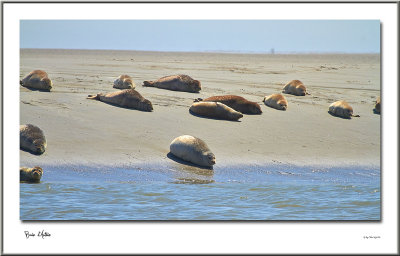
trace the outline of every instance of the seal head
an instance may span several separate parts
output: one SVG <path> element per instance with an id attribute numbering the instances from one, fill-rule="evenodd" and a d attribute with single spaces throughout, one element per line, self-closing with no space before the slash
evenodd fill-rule
<path id="1" fill-rule="evenodd" d="M 40 182 L 41 179 L 43 174 L 43 171 L 41 167 L 35 166 L 37 167 L 32 168 L 28 168 L 24 167 L 20 168 L 20 182 L 29 182 L 36 183 Z"/>

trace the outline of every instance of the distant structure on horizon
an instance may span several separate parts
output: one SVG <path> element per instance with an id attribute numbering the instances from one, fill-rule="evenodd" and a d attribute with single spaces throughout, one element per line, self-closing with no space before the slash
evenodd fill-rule
<path id="1" fill-rule="evenodd" d="M 270 52 L 271 54 L 275 54 L 275 49 L 273 48 L 271 48 Z"/>

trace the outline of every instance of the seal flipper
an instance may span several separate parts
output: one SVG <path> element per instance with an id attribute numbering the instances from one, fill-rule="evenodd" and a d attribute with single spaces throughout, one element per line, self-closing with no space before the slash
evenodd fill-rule
<path id="1" fill-rule="evenodd" d="M 23 83 L 21 79 L 20 81 L 20 85 L 23 86 Z"/>
<path id="2" fill-rule="evenodd" d="M 202 98 L 198 98 L 193 101 L 195 102 L 199 102 L 204 100 Z"/>
<path id="3" fill-rule="evenodd" d="M 144 81 L 143 84 L 143 86 L 148 87 L 153 87 L 154 82 L 152 81 Z"/>
<path id="4" fill-rule="evenodd" d="M 88 99 L 98 100 L 99 98 L 99 94 L 95 94 L 97 95 L 88 95 L 87 98 Z"/>
<path id="5" fill-rule="evenodd" d="M 360 117 L 360 115 L 352 115 L 352 117 Z"/>

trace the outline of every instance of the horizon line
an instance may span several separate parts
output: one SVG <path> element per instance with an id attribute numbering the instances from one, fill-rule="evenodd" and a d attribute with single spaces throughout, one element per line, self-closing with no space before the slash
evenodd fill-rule
<path id="1" fill-rule="evenodd" d="M 20 49 L 33 50 L 83 50 L 92 51 L 90 50 L 97 51 L 122 51 L 145 52 L 150 52 L 173 53 L 209 53 L 232 54 L 254 54 L 267 55 L 302 54 L 380 54 L 380 52 L 353 52 L 331 51 L 332 52 L 326 51 L 278 51 L 274 50 L 274 52 L 270 51 L 250 51 L 228 50 L 205 50 L 201 51 L 191 50 L 146 50 L 124 49 L 100 49 L 78 48 L 33 48 L 27 47 L 29 48 L 24 48 L 20 47 Z"/>

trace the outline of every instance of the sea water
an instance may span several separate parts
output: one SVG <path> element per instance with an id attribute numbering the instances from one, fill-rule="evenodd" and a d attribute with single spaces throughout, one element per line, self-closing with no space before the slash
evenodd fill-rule
<path id="1" fill-rule="evenodd" d="M 381 220 L 381 193 L 380 170 L 372 168 L 321 168 L 309 167 L 239 166 L 219 168 L 197 172 L 184 171 L 154 166 L 150 168 L 123 168 L 74 166 L 74 167 L 46 166 L 41 182 L 37 184 L 20 183 L 20 220 L 27 220 Z"/>

